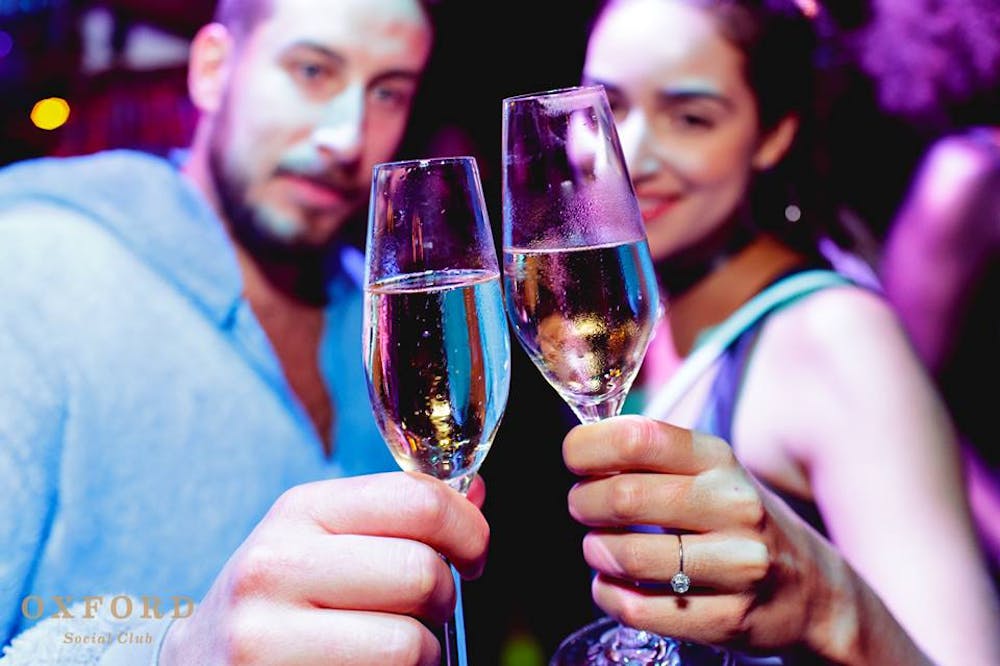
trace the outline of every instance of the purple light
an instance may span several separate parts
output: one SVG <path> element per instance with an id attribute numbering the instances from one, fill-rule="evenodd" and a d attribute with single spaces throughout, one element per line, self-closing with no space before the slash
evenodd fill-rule
<path id="1" fill-rule="evenodd" d="M 13 40 L 9 34 L 1 30 L 0 31 L 0 60 L 9 54 L 13 47 Z"/>

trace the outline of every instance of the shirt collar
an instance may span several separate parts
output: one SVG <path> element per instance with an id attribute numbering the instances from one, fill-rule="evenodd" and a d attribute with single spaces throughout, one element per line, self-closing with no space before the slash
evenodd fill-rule
<path id="1" fill-rule="evenodd" d="M 40 158 L 19 163 L 0 171 L 0 205 L 31 201 L 43 201 L 81 213 L 103 227 L 193 301 L 221 328 L 231 325 L 242 298 L 243 283 L 234 247 L 222 221 L 195 185 L 178 171 L 186 153 L 177 150 L 167 159 L 133 150 L 112 150 L 87 156 L 63 158 Z M 356 249 L 344 246 L 331 252 L 329 291 L 331 299 L 338 299 L 345 291 L 357 289 L 360 284 L 359 266 L 364 265 Z"/>

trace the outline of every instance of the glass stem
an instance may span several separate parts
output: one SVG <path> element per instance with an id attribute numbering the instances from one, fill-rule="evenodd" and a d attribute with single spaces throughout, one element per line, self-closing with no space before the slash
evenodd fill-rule
<path id="1" fill-rule="evenodd" d="M 449 564 L 454 582 L 456 594 L 456 603 L 454 615 L 443 626 L 444 639 L 444 666 L 468 666 L 468 662 L 465 631 L 461 589 L 461 577 L 453 565 Z"/>
<path id="2" fill-rule="evenodd" d="M 570 406 L 582 423 L 594 423 L 598 421 L 618 415 L 622 409 L 626 396 L 623 394 L 600 403 L 587 405 L 570 403 Z"/>
<path id="3" fill-rule="evenodd" d="M 448 564 L 453 578 L 456 597 L 455 611 L 451 618 L 444 623 L 443 630 L 443 666 L 468 666 L 468 662 L 462 598 L 461 576 L 452 563 L 444 558 Z M 457 478 L 446 479 L 447 484 L 464 496 L 466 495 L 475 475 L 474 471 Z"/>

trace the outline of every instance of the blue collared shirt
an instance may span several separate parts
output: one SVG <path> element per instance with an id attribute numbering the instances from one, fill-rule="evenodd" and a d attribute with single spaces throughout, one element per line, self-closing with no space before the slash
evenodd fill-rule
<path id="1" fill-rule="evenodd" d="M 89 157 L 33 160 L 0 170 L 0 646 L 35 621 L 22 613 L 22 599 L 34 594 L 51 604 L 52 597 L 123 594 L 202 597 L 226 560 L 285 488 L 311 480 L 397 469 L 379 434 L 369 405 L 361 357 L 362 295 L 357 282 L 358 252 L 344 247 L 331 287 L 320 364 L 337 407 L 333 458 L 327 459 L 309 418 L 288 385 L 266 335 L 245 300 L 236 256 L 220 220 L 190 182 L 165 160 L 132 151 L 113 151 Z"/>

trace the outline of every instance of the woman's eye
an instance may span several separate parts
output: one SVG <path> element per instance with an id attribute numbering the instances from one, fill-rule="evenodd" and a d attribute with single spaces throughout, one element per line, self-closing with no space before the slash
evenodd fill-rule
<path id="1" fill-rule="evenodd" d="M 621 119 L 627 113 L 627 107 L 625 103 L 610 96 L 609 101 L 609 106 L 613 116 L 617 119 Z"/>
<path id="2" fill-rule="evenodd" d="M 715 126 L 714 120 L 707 116 L 701 114 L 689 113 L 679 113 L 676 118 L 677 122 L 683 127 L 694 129 L 709 129 Z"/>

